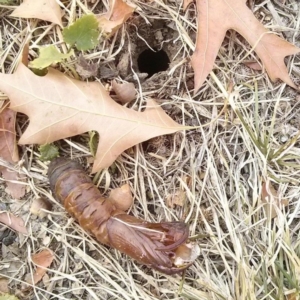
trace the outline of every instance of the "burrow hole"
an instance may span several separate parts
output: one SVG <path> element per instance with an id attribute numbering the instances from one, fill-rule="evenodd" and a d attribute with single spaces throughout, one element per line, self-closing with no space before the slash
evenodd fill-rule
<path id="1" fill-rule="evenodd" d="M 147 79 L 148 78 L 159 72 L 167 70 L 169 66 L 170 62 L 169 58 L 167 54 L 164 50 L 160 50 L 158 51 L 154 48 L 155 52 L 150 49 L 147 49 L 140 53 L 140 54 L 137 59 L 139 71 L 142 73 L 147 73 L 148 75 Z"/>

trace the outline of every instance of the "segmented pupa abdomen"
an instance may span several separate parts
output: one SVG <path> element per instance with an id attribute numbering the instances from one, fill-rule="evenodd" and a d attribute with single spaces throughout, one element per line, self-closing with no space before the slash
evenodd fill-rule
<path id="1" fill-rule="evenodd" d="M 64 206 L 69 213 L 78 221 L 82 228 L 93 234 L 99 242 L 110 245 L 107 238 L 106 223 L 109 218 L 117 212 L 115 206 L 108 200 L 103 197 L 97 187 L 93 183 L 89 177 L 77 162 L 63 158 L 55 158 L 50 164 L 48 174 L 50 182 L 50 186 L 56 197 Z"/>

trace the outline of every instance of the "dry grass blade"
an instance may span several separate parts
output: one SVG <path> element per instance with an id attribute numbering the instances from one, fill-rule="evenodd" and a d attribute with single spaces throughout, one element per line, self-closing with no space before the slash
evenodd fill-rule
<path id="1" fill-rule="evenodd" d="M 203 84 L 194 97 L 193 71 L 189 62 L 196 39 L 197 23 L 195 5 L 183 12 L 181 1 L 142 1 L 132 0 L 127 2 L 136 6 L 134 14 L 109 40 L 101 35 L 98 48 L 83 54 L 89 65 L 99 65 L 98 81 L 109 82 L 114 79 L 133 83 L 137 92 L 136 99 L 129 104 L 132 110 L 143 111 L 147 98 L 154 98 L 172 119 L 186 126 L 196 126 L 197 129 L 156 138 L 128 149 L 118 157 L 112 166 L 97 173 L 93 178 L 104 195 L 125 183 L 129 183 L 134 199 L 130 214 L 151 222 L 183 220 L 189 223 L 191 236 L 196 237 L 201 250 L 200 258 L 186 272 L 184 276 L 166 276 L 129 260 L 118 252 L 95 243 L 52 197 L 46 179 L 47 165 L 39 160 L 39 154 L 35 146 L 29 145 L 21 147 L 24 164 L 18 165 L 20 172 L 28 177 L 27 201 L 14 202 L 0 187 L 4 208 L 25 219 L 30 233 L 26 241 L 16 240 L 10 246 L 4 246 L 0 266 L 2 276 L 9 278 L 11 290 L 18 291 L 24 278 L 23 274 L 30 272 L 30 264 L 24 264 L 24 258 L 44 247 L 51 249 L 57 257 L 47 272 L 49 279 L 37 284 L 29 298 L 136 300 L 172 299 L 177 300 L 285 299 L 292 300 L 299 298 L 300 246 L 299 237 L 300 195 L 300 164 L 299 137 L 300 119 L 299 92 L 281 83 L 272 83 L 264 71 L 251 69 L 244 65 L 245 60 L 262 64 L 253 49 L 236 31 L 228 31 L 217 57 L 213 74 Z M 56 45 L 62 54 L 70 51 L 63 42 L 59 26 L 32 19 L 11 18 L 12 7 L 0 5 L 0 64 L 2 73 L 13 73 L 25 42 L 29 40 L 29 59 L 38 57 L 38 47 L 51 43 Z M 267 29 L 299 47 L 299 17 L 300 5 L 298 0 L 275 1 L 248 1 L 255 16 Z M 111 1 L 91 1 L 58 1 L 63 9 L 63 24 L 69 24 L 86 13 L 107 13 Z M 147 78 L 139 72 L 137 61 L 140 53 L 149 48 L 166 51 L 170 61 L 169 69 Z M 88 149 L 89 134 L 82 134 L 56 143 L 62 156 L 77 158 L 86 168 L 93 160 Z M 279 198 L 288 200 L 288 205 L 277 210 L 275 218 L 269 218 L 261 202 L 262 182 L 266 178 L 270 178 Z M 43 220 L 29 214 L 30 203 L 40 195 L 51 199 L 53 208 Z M 294 84 L 299 85 L 300 63 L 298 54 L 285 60 Z M 70 77 L 85 79 L 76 72 L 76 62 L 70 61 L 56 67 Z M 169 206 L 166 200 L 168 195 L 175 195 L 178 190 L 185 194 L 182 205 Z M 18 133 L 24 133 L 27 119 L 22 115 L 18 115 Z M 2 92 L 0 100 L 8 99 Z M 8 242 L 0 232 L 1 241 Z M 1 165 L 8 165 L 0 160 Z"/>

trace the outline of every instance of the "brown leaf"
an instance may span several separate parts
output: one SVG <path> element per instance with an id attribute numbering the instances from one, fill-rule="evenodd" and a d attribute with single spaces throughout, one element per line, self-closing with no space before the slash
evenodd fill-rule
<path id="1" fill-rule="evenodd" d="M 298 300 L 299 298 L 299 292 L 295 292 L 293 293 L 285 296 L 287 297 L 284 299 L 289 300 Z"/>
<path id="2" fill-rule="evenodd" d="M 51 22 L 60 25 L 62 28 L 61 14 L 62 16 L 61 11 L 59 6 L 56 0 L 24 0 L 22 4 L 14 10 L 11 16 L 15 17 L 28 18 L 35 18 Z"/>
<path id="3" fill-rule="evenodd" d="M 185 11 L 188 7 L 194 0 L 183 0 L 183 10 Z"/>
<path id="4" fill-rule="evenodd" d="M 173 133 L 179 130 L 190 128 L 181 126 L 167 116 L 161 107 L 153 100 L 148 100 L 145 112 L 139 112 L 129 109 L 118 104 L 112 99 L 102 85 L 98 82 L 82 82 L 68 77 L 53 69 L 49 68 L 47 75 L 43 77 L 37 76 L 21 63 L 14 74 L 0 74 L 0 89 L 10 97 L 11 109 L 29 115 L 30 123 L 20 140 L 19 144 L 30 144 L 34 143 L 45 144 L 58 140 L 94 130 L 99 133 L 100 139 L 92 172 L 96 172 L 101 169 L 110 166 L 123 151 L 138 143 L 160 135 Z"/>
<path id="5" fill-rule="evenodd" d="M 11 213 L 7 212 L 0 212 L 0 222 L 6 225 L 12 229 L 16 231 L 24 234 L 28 234 L 28 232 L 25 226 L 25 224 L 22 218 L 16 216 Z"/>
<path id="6" fill-rule="evenodd" d="M 102 15 L 97 16 L 97 17 L 101 31 L 107 35 L 108 36 L 112 36 L 127 20 L 132 14 L 133 13 L 135 8 L 129 5 L 125 2 L 122 0 L 111 0 L 110 3 L 110 11 Z"/>
<path id="7" fill-rule="evenodd" d="M 172 208 L 175 206 L 173 205 L 181 206 L 181 207 L 185 205 L 186 199 L 186 192 L 184 190 L 180 189 L 179 189 L 173 194 L 171 194 L 167 196 L 166 200 L 168 207 Z"/>
<path id="8" fill-rule="evenodd" d="M 2 292 L 3 293 L 8 293 L 9 291 L 9 289 L 8 285 L 9 281 L 7 278 L 0 278 L 0 296 Z"/>
<path id="9" fill-rule="evenodd" d="M 287 199 L 281 199 L 278 197 L 278 193 L 273 186 L 269 180 L 265 181 L 262 186 L 261 199 L 263 203 L 265 203 L 264 207 L 266 214 L 267 217 L 273 219 L 271 218 L 277 217 L 277 214 L 278 210 L 288 205 L 288 203 L 289 203 Z"/>
<path id="10" fill-rule="evenodd" d="M 197 35 L 196 48 L 191 60 L 195 75 L 195 92 L 200 88 L 209 73 L 213 69 L 213 65 L 227 30 L 232 29 L 240 33 L 251 45 L 262 61 L 272 81 L 280 79 L 292 87 L 297 88 L 290 78 L 284 60 L 286 56 L 299 53 L 300 49 L 277 36 L 273 33 L 268 32 L 260 22 L 255 17 L 246 4 L 246 0 L 196 0 L 198 14 L 197 18 L 198 22 L 198 30 Z"/>
<path id="11" fill-rule="evenodd" d="M 27 66 L 28 66 L 29 50 L 29 42 L 27 42 L 24 46 L 22 50 L 21 60 L 24 65 Z"/>
<path id="12" fill-rule="evenodd" d="M 18 155 L 18 151 L 16 143 L 16 139 L 15 124 L 16 113 L 10 109 L 4 108 L 0 114 L 0 157 L 10 163 L 16 163 L 19 159 Z M 18 199 L 24 196 L 25 192 L 25 185 L 19 184 L 12 181 L 19 181 L 18 173 L 12 170 L 10 170 L 4 167 L 0 166 L 0 171 L 3 177 L 6 181 L 7 187 L 7 192 L 14 198 Z"/>
<path id="13" fill-rule="evenodd" d="M 112 83 L 112 87 L 118 98 L 118 101 L 124 104 L 128 103 L 135 99 L 136 95 L 136 92 L 135 87 L 133 83 L 126 82 L 122 83 L 117 83 L 116 80 L 113 80 Z"/>
<path id="14" fill-rule="evenodd" d="M 16 143 L 15 120 L 16 114 L 13 110 L 6 108 L 4 108 L 0 114 L 0 154 L 2 158 L 9 162 L 13 163 L 18 161 L 18 151 Z"/>
<path id="15" fill-rule="evenodd" d="M 261 71 L 262 69 L 262 67 L 258 62 L 254 61 L 252 62 L 244 62 L 245 65 L 250 68 L 257 71 Z"/>
<path id="16" fill-rule="evenodd" d="M 109 197 L 113 203 L 115 203 L 118 209 L 125 211 L 129 209 L 133 202 L 133 198 L 131 190 L 129 184 L 125 184 L 120 187 L 121 188 L 116 188 L 111 191 Z"/>
<path id="17" fill-rule="evenodd" d="M 97 75 L 98 71 L 98 64 L 88 64 L 88 61 L 83 57 L 85 56 L 80 55 L 78 59 L 78 61 L 75 67 L 76 67 L 76 70 L 81 77 L 85 79 L 90 77 L 94 77 Z"/>
<path id="18" fill-rule="evenodd" d="M 33 254 L 31 257 L 33 263 L 37 266 L 34 274 L 27 274 L 25 277 L 25 281 L 33 285 L 37 283 L 42 279 L 46 272 L 46 268 L 48 268 L 51 264 L 54 258 L 53 252 L 49 249 L 45 249 L 40 252 L 41 253 Z"/>

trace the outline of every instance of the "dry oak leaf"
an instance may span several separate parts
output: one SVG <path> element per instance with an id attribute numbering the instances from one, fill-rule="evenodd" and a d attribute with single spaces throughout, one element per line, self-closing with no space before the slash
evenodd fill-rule
<path id="1" fill-rule="evenodd" d="M 247 61 L 249 62 L 244 62 L 244 66 L 245 65 L 250 68 L 257 71 L 261 71 L 262 69 L 261 63 L 260 65 L 258 62 L 254 61 L 250 62 L 252 61 Z"/>
<path id="2" fill-rule="evenodd" d="M 272 81 L 280 79 L 292 87 L 297 88 L 290 78 L 284 60 L 286 56 L 299 53 L 300 49 L 277 36 L 273 33 L 267 31 L 264 27 L 255 17 L 251 11 L 246 5 L 246 0 L 196 0 L 198 29 L 197 34 L 196 47 L 191 61 L 195 74 L 195 92 L 199 89 L 212 69 L 220 47 L 226 34 L 227 30 L 232 29 L 241 34 L 249 43 L 260 58 L 264 65 Z"/>
<path id="3" fill-rule="evenodd" d="M 57 2 L 56 0 L 24 0 L 23 3 L 12 12 L 11 16 L 15 17 L 28 18 L 35 18 L 51 22 L 60 25 L 62 28 L 62 23 L 61 19 L 62 15 L 60 7 Z"/>
<path id="4" fill-rule="evenodd" d="M 16 163 L 19 159 L 17 146 L 16 141 L 15 123 L 16 113 L 10 109 L 4 108 L 0 113 L 0 157 L 6 161 L 10 163 Z M 6 167 L 0 166 L 0 172 L 6 181 L 7 187 L 7 193 L 11 195 L 14 198 L 19 199 L 24 196 L 25 192 L 25 185 L 16 182 L 19 181 L 19 177 L 17 172 L 12 170 L 7 169 Z"/>
<path id="5" fill-rule="evenodd" d="M 53 252 L 49 249 L 45 249 L 40 252 L 41 253 L 33 254 L 31 257 L 32 262 L 37 266 L 34 274 L 27 274 L 25 277 L 25 281 L 31 284 L 35 284 L 39 282 L 42 279 L 46 272 L 48 267 L 50 266 L 54 258 Z"/>
<path id="6" fill-rule="evenodd" d="M 183 0 L 183 10 L 185 11 L 193 1 L 194 0 Z"/>
<path id="7" fill-rule="evenodd" d="M 8 212 L 0 212 L 0 222 L 6 225 L 12 229 L 16 231 L 24 234 L 28 234 L 28 232 L 27 230 L 24 222 L 23 219 Z"/>
<path id="8" fill-rule="evenodd" d="M 37 76 L 22 64 L 20 64 L 14 74 L 0 74 L 0 89 L 8 95 L 11 103 L 10 109 L 29 115 L 30 124 L 19 140 L 19 144 L 45 144 L 93 130 L 99 133 L 100 139 L 92 172 L 96 172 L 101 169 L 110 166 L 123 151 L 139 143 L 160 135 L 173 133 L 179 130 L 193 128 L 180 125 L 171 119 L 154 100 L 148 100 L 145 112 L 138 112 L 117 104 L 109 95 L 100 82 L 82 82 L 71 78 L 49 67 L 47 76 L 41 77 Z"/>
<path id="9" fill-rule="evenodd" d="M 101 32 L 105 33 L 108 37 L 113 35 L 127 20 L 132 14 L 134 12 L 135 8 L 129 5 L 125 2 L 122 0 L 111 0 L 110 3 L 110 11 L 104 14 L 97 16 L 97 18 Z"/>

